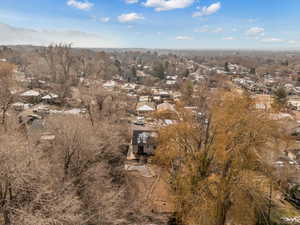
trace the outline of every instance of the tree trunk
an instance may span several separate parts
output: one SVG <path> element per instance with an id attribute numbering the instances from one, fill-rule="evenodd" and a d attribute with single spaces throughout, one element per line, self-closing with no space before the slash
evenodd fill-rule
<path id="1" fill-rule="evenodd" d="M 10 183 L 9 181 L 6 181 L 4 187 L 4 192 L 1 185 L 1 195 L 2 196 L 1 203 L 2 213 L 3 217 L 4 225 L 9 225 L 11 224 L 10 217 L 10 211 L 9 207 L 11 199 L 12 192 L 11 188 Z"/>
<path id="2" fill-rule="evenodd" d="M 227 214 L 231 205 L 230 201 L 227 195 L 224 199 L 217 200 L 217 204 L 216 223 L 215 225 L 225 225 L 227 216 Z"/>
<path id="3" fill-rule="evenodd" d="M 2 124 L 4 128 L 4 132 L 7 132 L 6 117 L 6 110 L 3 109 L 1 121 L 1 125 Z"/>
<path id="4" fill-rule="evenodd" d="M 10 214 L 9 210 L 5 204 L 3 211 L 3 213 L 4 225 L 10 225 L 11 223 L 10 219 L 10 215 L 8 214 Z"/>

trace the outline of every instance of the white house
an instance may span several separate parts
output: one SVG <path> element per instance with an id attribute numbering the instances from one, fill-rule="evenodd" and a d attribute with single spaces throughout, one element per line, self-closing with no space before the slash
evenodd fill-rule
<path id="1" fill-rule="evenodd" d="M 55 94 L 51 93 L 48 94 L 42 97 L 42 100 L 52 100 L 58 98 L 59 96 Z"/>
<path id="2" fill-rule="evenodd" d="M 39 97 L 40 95 L 41 94 L 37 91 L 31 90 L 29 90 L 25 92 L 20 95 L 22 97 Z"/>
<path id="3" fill-rule="evenodd" d="M 139 116 L 140 115 L 144 115 L 148 113 L 154 112 L 155 110 L 155 105 L 151 103 L 143 103 L 141 102 L 137 104 L 136 110 Z"/>
<path id="4" fill-rule="evenodd" d="M 176 80 L 167 80 L 166 83 L 168 85 L 175 85 L 176 84 Z"/>
<path id="5" fill-rule="evenodd" d="M 122 87 L 122 89 L 126 90 L 130 91 L 128 90 L 133 90 L 137 87 L 136 86 L 135 84 L 127 83 L 128 84 L 124 84 Z"/>
<path id="6" fill-rule="evenodd" d="M 296 108 L 297 111 L 300 111 L 300 98 L 299 97 L 297 98 L 292 98 L 288 99 L 287 104 L 288 102 L 288 106 L 289 105 Z"/>
<path id="7" fill-rule="evenodd" d="M 114 81 L 108 81 L 104 83 L 103 86 L 104 88 L 111 89 L 115 88 L 117 85 L 118 84 Z"/>
<path id="8" fill-rule="evenodd" d="M 26 101 L 30 103 L 36 103 L 40 102 L 41 98 L 41 96 L 40 92 L 33 90 L 29 90 L 25 92 L 20 95 L 20 97 L 21 97 Z"/>

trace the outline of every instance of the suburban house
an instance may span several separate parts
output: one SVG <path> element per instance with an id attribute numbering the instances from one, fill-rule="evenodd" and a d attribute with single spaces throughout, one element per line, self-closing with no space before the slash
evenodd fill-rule
<path id="1" fill-rule="evenodd" d="M 167 76 L 166 79 L 166 84 L 169 85 L 175 85 L 176 83 L 177 77 L 179 76 Z"/>
<path id="2" fill-rule="evenodd" d="M 20 96 L 21 98 L 28 102 L 33 103 L 37 103 L 41 100 L 41 96 L 40 92 L 33 90 L 29 90 L 25 92 L 23 92 Z"/>
<path id="3" fill-rule="evenodd" d="M 108 81 L 104 83 L 103 86 L 105 88 L 110 90 L 114 89 L 117 85 L 118 84 L 114 81 Z"/>
<path id="4" fill-rule="evenodd" d="M 155 104 L 150 102 L 139 102 L 136 107 L 136 111 L 138 115 L 142 116 L 150 113 L 155 111 Z"/>
<path id="5" fill-rule="evenodd" d="M 41 98 L 43 102 L 47 103 L 48 104 L 55 104 L 58 100 L 59 96 L 53 93 L 50 93 L 46 95 Z"/>
<path id="6" fill-rule="evenodd" d="M 14 102 L 16 103 L 12 104 L 12 108 L 16 111 L 22 112 L 20 111 L 26 110 L 32 107 L 33 105 L 31 104 L 19 102 Z"/>
<path id="7" fill-rule="evenodd" d="M 139 102 L 151 102 L 152 101 L 152 97 L 147 95 L 143 95 L 145 96 L 139 96 Z"/>
<path id="8" fill-rule="evenodd" d="M 300 93 L 300 87 L 295 87 L 294 90 L 295 93 L 299 95 Z"/>
<path id="9" fill-rule="evenodd" d="M 171 99 L 171 96 L 169 92 L 164 90 L 160 90 L 156 95 L 161 97 L 162 100 L 167 100 Z"/>
<path id="10" fill-rule="evenodd" d="M 129 91 L 132 91 L 136 89 L 136 84 L 127 83 L 125 84 L 121 87 L 123 90 Z"/>
<path id="11" fill-rule="evenodd" d="M 162 101 L 161 97 L 159 96 L 154 96 L 153 99 L 154 102 L 157 103 L 161 103 Z"/>
<path id="12" fill-rule="evenodd" d="M 156 143 L 157 133 L 154 129 L 147 127 L 143 127 L 137 126 L 139 127 L 133 127 L 132 132 L 132 140 L 131 147 L 128 153 L 132 155 L 131 159 L 142 159 L 143 157 L 147 157 L 153 155 L 156 147 Z"/>
<path id="13" fill-rule="evenodd" d="M 290 159 L 294 160 L 298 160 L 296 161 L 300 160 L 300 149 L 293 149 L 286 151 L 286 157 L 287 155 Z"/>
<path id="14" fill-rule="evenodd" d="M 47 115 L 48 113 L 49 115 L 50 110 L 48 105 L 40 104 L 38 105 L 34 105 L 36 106 L 32 107 L 32 111 L 38 115 L 42 116 L 42 117 Z"/>
<path id="15" fill-rule="evenodd" d="M 300 111 L 300 98 L 298 97 L 290 97 L 287 102 L 287 104 L 293 108 L 298 111 Z"/>

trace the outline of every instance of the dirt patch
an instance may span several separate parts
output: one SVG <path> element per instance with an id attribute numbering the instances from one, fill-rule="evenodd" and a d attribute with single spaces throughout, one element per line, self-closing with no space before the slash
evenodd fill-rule
<path id="1" fill-rule="evenodd" d="M 147 165 L 150 171 L 156 175 L 154 176 L 150 176 L 146 177 L 139 171 L 127 171 L 127 175 L 129 184 L 135 196 L 135 199 L 139 200 L 141 203 L 140 207 L 141 209 L 145 208 L 145 210 L 158 213 L 173 213 L 174 209 L 173 201 L 172 196 L 169 185 L 167 182 L 167 177 L 161 169 L 155 166 Z"/>
<path id="2" fill-rule="evenodd" d="M 148 164 L 147 167 L 156 175 L 151 177 L 146 177 L 141 174 L 140 171 L 135 170 L 131 171 L 127 170 L 126 175 L 129 188 L 130 192 L 128 199 L 141 214 L 142 215 L 151 216 L 151 217 L 161 221 L 167 221 L 170 216 L 174 211 L 174 207 L 170 190 L 170 186 L 166 181 L 166 175 L 162 172 L 160 168 L 153 166 Z"/>

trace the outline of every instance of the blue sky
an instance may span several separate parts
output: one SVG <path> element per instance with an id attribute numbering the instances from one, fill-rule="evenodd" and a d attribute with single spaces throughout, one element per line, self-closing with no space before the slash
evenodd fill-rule
<path id="1" fill-rule="evenodd" d="M 55 42 L 71 42 L 77 47 L 123 47 L 201 49 L 300 49 L 300 31 L 299 27 L 300 15 L 300 0 L 294 0 L 25 0 L 2 0 L 0 14 L 0 44 L 40 44 L 44 45 Z"/>

